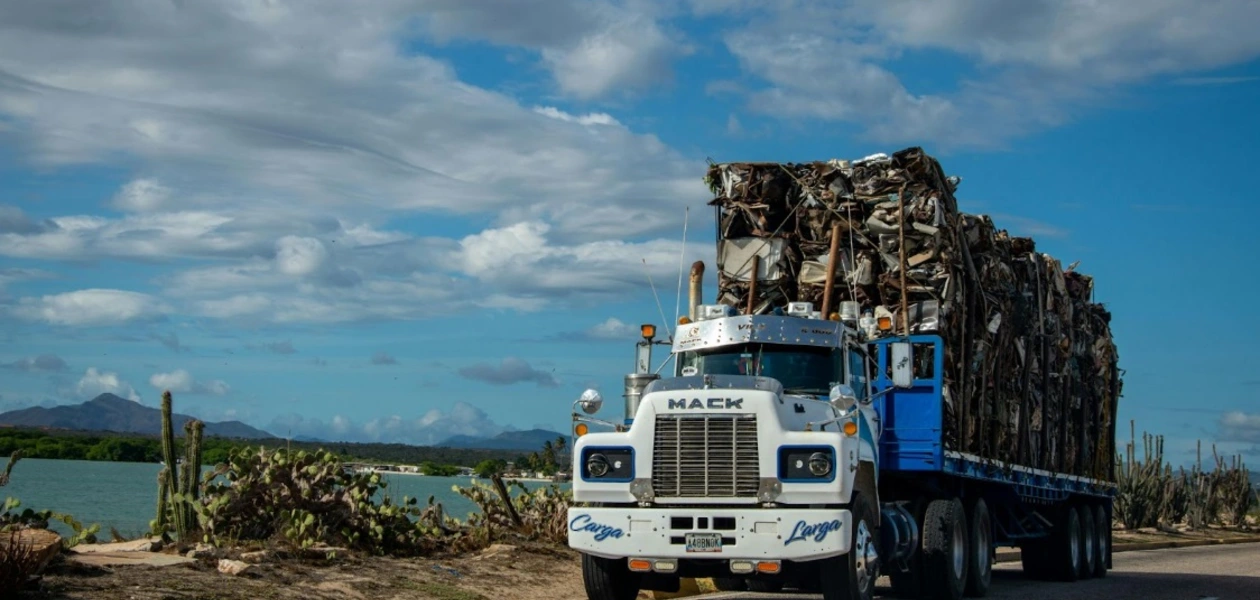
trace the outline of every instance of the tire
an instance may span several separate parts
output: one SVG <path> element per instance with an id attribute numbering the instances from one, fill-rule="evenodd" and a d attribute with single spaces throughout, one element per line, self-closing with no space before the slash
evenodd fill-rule
<path id="1" fill-rule="evenodd" d="M 1074 509 L 1078 514 L 1081 525 L 1080 553 L 1081 561 L 1080 579 L 1090 579 L 1096 571 L 1098 558 L 1097 551 L 1097 535 L 1095 525 L 1094 511 L 1089 505 L 1083 504 Z"/>
<path id="2" fill-rule="evenodd" d="M 850 532 L 851 551 L 843 555 L 824 560 L 820 570 L 820 586 L 824 600 L 873 600 L 875 593 L 875 582 L 879 575 L 879 535 L 877 516 L 873 506 L 863 493 L 855 491 L 850 505 L 853 525 Z"/>
<path id="3" fill-rule="evenodd" d="M 907 562 L 908 571 L 901 571 L 897 565 L 888 565 L 888 571 L 893 597 L 904 599 L 917 599 L 923 596 L 922 576 L 923 578 L 922 541 L 920 540 L 919 547 L 915 548 L 912 556 Z M 910 508 L 912 516 L 917 524 L 923 524 L 926 499 L 919 497 Z"/>
<path id="4" fill-rule="evenodd" d="M 957 600 L 963 597 L 969 565 L 969 539 L 965 509 L 957 497 L 945 500 L 934 500 L 928 505 L 925 515 L 923 538 L 924 562 L 924 587 L 934 599 Z"/>
<path id="5" fill-rule="evenodd" d="M 1110 553 L 1111 537 L 1111 524 L 1108 518 L 1105 506 L 1100 503 L 1095 506 L 1093 510 L 1095 517 L 1095 554 L 1098 558 L 1093 575 L 1096 578 L 1102 578 L 1106 576 L 1108 568 L 1108 558 Z"/>
<path id="6" fill-rule="evenodd" d="M 715 577 L 712 579 L 717 590 L 722 591 L 744 591 L 748 589 L 746 579 L 734 577 Z"/>
<path id="7" fill-rule="evenodd" d="M 971 505 L 968 515 L 970 537 L 969 542 L 969 567 L 967 571 L 965 594 L 970 597 L 985 597 L 992 581 L 992 550 L 993 528 L 987 505 L 983 499 L 977 498 Z"/>
<path id="8" fill-rule="evenodd" d="M 782 591 L 784 587 L 784 583 L 781 578 L 777 577 L 772 579 L 762 578 L 748 578 L 746 581 L 748 590 L 753 592 L 762 593 L 777 593 Z"/>
<path id="9" fill-rule="evenodd" d="M 608 559 L 583 553 L 582 558 L 583 583 L 589 600 L 634 600 L 640 591 L 641 574 L 631 572 L 625 559 Z"/>
<path id="10" fill-rule="evenodd" d="M 1079 514 L 1075 507 L 1068 505 L 1059 511 L 1048 549 L 1048 557 L 1052 567 L 1051 571 L 1054 579 L 1070 582 L 1080 580 L 1082 573 L 1082 529 Z"/>

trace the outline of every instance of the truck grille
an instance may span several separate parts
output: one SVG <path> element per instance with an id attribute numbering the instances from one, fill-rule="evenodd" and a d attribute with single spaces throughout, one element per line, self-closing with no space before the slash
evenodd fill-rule
<path id="1" fill-rule="evenodd" d="M 683 497 L 755 497 L 759 487 L 757 424 L 756 415 L 658 415 L 656 419 L 652 477 L 653 492 L 660 498 Z"/>

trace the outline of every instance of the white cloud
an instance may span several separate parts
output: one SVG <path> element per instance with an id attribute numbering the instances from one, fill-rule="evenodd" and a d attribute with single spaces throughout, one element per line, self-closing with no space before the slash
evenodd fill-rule
<path id="1" fill-rule="evenodd" d="M 587 336 L 594 339 L 619 340 L 634 339 L 640 336 L 640 331 L 638 327 L 625 323 L 614 317 L 609 317 L 607 320 L 592 327 L 585 331 Z"/>
<path id="2" fill-rule="evenodd" d="M 573 115 L 553 107 L 547 106 L 545 107 L 535 107 L 534 111 L 540 114 L 556 119 L 567 122 L 575 122 L 584 125 L 597 125 L 618 126 L 622 125 L 615 118 L 606 113 L 589 113 L 585 115 Z"/>
<path id="3" fill-rule="evenodd" d="M 171 193 L 170 189 L 151 179 L 136 179 L 125 185 L 113 198 L 113 206 L 125 211 L 140 212 L 150 212 L 159 208 L 169 200 Z"/>
<path id="4" fill-rule="evenodd" d="M 360 422 L 342 415 L 335 415 L 328 422 L 295 414 L 284 415 L 273 420 L 265 429 L 279 435 L 303 436 L 332 441 L 399 443 L 430 445 L 439 443 L 455 435 L 465 435 L 481 437 L 493 436 L 504 431 L 503 427 L 494 423 L 490 416 L 480 409 L 458 400 L 446 411 L 432 409 L 419 417 L 404 417 L 397 415 Z"/>
<path id="5" fill-rule="evenodd" d="M 677 244 L 651 238 L 680 232 L 683 204 L 706 201 L 702 161 L 685 159 L 654 136 L 635 133 L 606 112 L 574 112 L 531 105 L 460 81 L 449 65 L 399 45 L 416 21 L 409 7 L 387 3 L 355 8 L 337 1 L 314 5 L 276 2 L 263 9 L 199 2 L 179 10 L 114 3 L 101 8 L 88 31 L 38 4 L 10 12 L 0 26 L 0 68 L 12 83 L 0 88 L 0 115 L 19 132 L 5 138 L 29 166 L 126 165 L 144 174 L 119 188 L 110 201 L 123 215 L 71 214 L 36 220 L 17 209 L 0 209 L 0 256 L 73 261 L 132 260 L 158 264 L 163 300 L 188 315 L 278 323 L 417 318 L 467 305 L 532 310 L 555 298 L 579 298 L 641 288 L 644 256 L 664 275 L 663 265 L 676 263 Z M 558 73 L 605 67 L 564 56 L 569 49 L 606 48 L 599 63 L 611 67 L 581 93 L 608 92 L 669 72 L 655 48 L 672 39 L 633 2 L 550 4 L 537 7 L 434 0 L 424 18 L 448 39 L 481 39 L 548 52 Z M 541 259 L 511 255 L 515 265 L 534 272 L 508 273 L 473 250 L 465 263 L 459 238 L 408 236 L 390 225 L 434 215 L 468 215 L 492 223 L 484 238 L 515 232 L 541 240 Z"/>
<path id="6" fill-rule="evenodd" d="M 1219 422 L 1220 430 L 1219 440 L 1230 442 L 1243 442 L 1255 444 L 1260 448 L 1260 414 L 1251 414 L 1238 411 L 1231 411 L 1222 415 Z"/>
<path id="7" fill-rule="evenodd" d="M 185 393 L 201 395 L 216 395 L 221 396 L 230 393 L 231 387 L 223 380 L 196 381 L 190 373 L 182 368 L 166 373 L 156 373 L 150 376 L 149 382 L 152 387 L 163 391 L 168 390 L 175 393 Z"/>
<path id="8" fill-rule="evenodd" d="M 691 48 L 663 29 L 656 16 L 666 5 L 645 1 L 561 0 L 518 4 L 479 0 L 431 1 L 424 17 L 432 37 L 439 41 L 457 38 L 482 39 L 501 45 L 527 48 L 539 52 L 544 66 L 550 70 L 562 92 L 581 99 L 599 98 L 622 90 L 647 88 L 670 80 L 672 74 L 671 61 L 692 52 Z"/>
<path id="9" fill-rule="evenodd" d="M 41 355 L 23 358 L 8 364 L 0 364 L 0 368 L 5 368 L 28 372 L 51 372 L 62 371 L 66 369 L 67 363 L 61 358 L 54 354 L 43 354 Z"/>
<path id="10" fill-rule="evenodd" d="M 116 373 L 99 371 L 94 367 L 89 367 L 83 376 L 76 384 L 75 392 L 78 397 L 85 399 L 91 399 L 103 393 L 111 393 L 138 403 L 141 399 L 132 386 L 119 378 Z"/>
<path id="11" fill-rule="evenodd" d="M 748 93 L 749 108 L 774 116 L 852 122 L 864 128 L 866 136 L 888 143 L 932 141 L 939 146 L 991 146 L 1032 131 L 1058 124 L 1115 97 L 1118 87 L 1170 75 L 1183 75 L 1240 63 L 1260 56 L 1260 42 L 1248 24 L 1260 20 L 1260 4 L 1246 0 L 1224 0 L 1193 8 L 1180 0 L 1151 0 L 1139 12 L 1120 0 L 1036 0 L 1025 2 L 942 0 L 857 0 L 841 3 L 787 3 L 757 5 L 740 1 L 692 0 L 696 14 L 738 14 L 748 23 L 726 34 L 726 47 L 739 58 L 744 70 L 769 86 Z M 958 80 L 954 88 L 924 93 L 911 90 L 885 66 L 912 50 L 945 51 L 973 62 L 974 72 Z"/>
<path id="12" fill-rule="evenodd" d="M 276 263 L 278 270 L 282 273 L 290 275 L 307 275 L 313 273 L 320 268 L 328 258 L 327 248 L 317 239 L 307 237 L 285 236 L 276 242 Z"/>
<path id="13" fill-rule="evenodd" d="M 537 386 L 551 388 L 558 387 L 560 383 L 551 372 L 534 368 L 525 360 L 515 357 L 506 357 L 497 366 L 489 363 L 479 363 L 457 369 L 458 374 L 464 378 L 500 386 L 526 382 L 534 382 Z"/>
<path id="14" fill-rule="evenodd" d="M 156 319 L 171 309 L 154 297 L 141 293 L 109 289 L 86 289 L 36 298 L 28 297 L 20 299 L 17 306 L 12 309 L 15 315 L 23 319 L 46 322 L 54 325 L 77 326 L 114 325 L 135 321 Z"/>

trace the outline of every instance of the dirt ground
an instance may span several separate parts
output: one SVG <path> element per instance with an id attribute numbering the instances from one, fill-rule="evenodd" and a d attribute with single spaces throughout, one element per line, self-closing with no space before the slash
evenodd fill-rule
<path id="1" fill-rule="evenodd" d="M 38 589 L 18 596 L 26 600 L 63 599 L 82 600 L 253 599 L 264 600 L 387 600 L 395 598 L 413 600 L 585 600 L 578 555 L 568 548 L 532 544 L 519 546 L 496 546 L 473 556 L 404 559 L 343 555 L 331 559 L 265 558 L 237 577 L 218 572 L 218 558 L 205 558 L 186 564 L 160 567 L 136 565 L 104 567 L 83 565 L 64 556 L 57 558 L 44 573 Z M 1168 532 L 1151 529 L 1113 532 L 1117 550 L 1127 544 L 1179 540 L 1257 538 L 1258 533 L 1214 529 L 1203 531 Z M 649 593 L 641 593 L 640 599 L 652 598 Z"/>
<path id="2" fill-rule="evenodd" d="M 267 600 L 386 600 L 394 598 L 448 600 L 528 600 L 584 598 L 578 554 L 563 548 L 537 546 L 529 547 L 495 547 L 480 554 L 456 558 L 397 559 L 348 555 L 332 559 L 301 559 L 265 560 L 237 577 L 217 572 L 218 559 L 201 559 L 194 563 L 161 567 L 132 565 L 109 567 L 86 566 L 61 557 L 45 571 L 39 590 L 18 596 L 25 599 L 63 598 L 81 600 L 252 599 Z"/>

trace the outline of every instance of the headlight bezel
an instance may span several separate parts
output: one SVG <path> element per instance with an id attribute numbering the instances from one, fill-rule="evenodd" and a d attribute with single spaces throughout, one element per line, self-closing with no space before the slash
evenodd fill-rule
<path id="1" fill-rule="evenodd" d="M 594 446 L 583 448 L 580 463 L 580 476 L 583 481 L 595 483 L 627 483 L 633 481 L 635 476 L 634 462 L 635 458 L 634 448 L 627 446 Z M 608 470 L 604 475 L 598 476 L 592 473 L 589 467 L 591 459 L 595 455 L 602 455 L 607 462 Z"/>
<path id="2" fill-rule="evenodd" d="M 778 476 L 780 481 L 786 483 L 830 483 L 835 481 L 837 472 L 836 451 L 833 446 L 811 445 L 801 445 L 797 446 L 781 446 L 778 450 Z M 830 467 L 824 475 L 817 475 L 810 469 L 810 461 L 816 454 L 822 454 L 829 463 Z"/>

